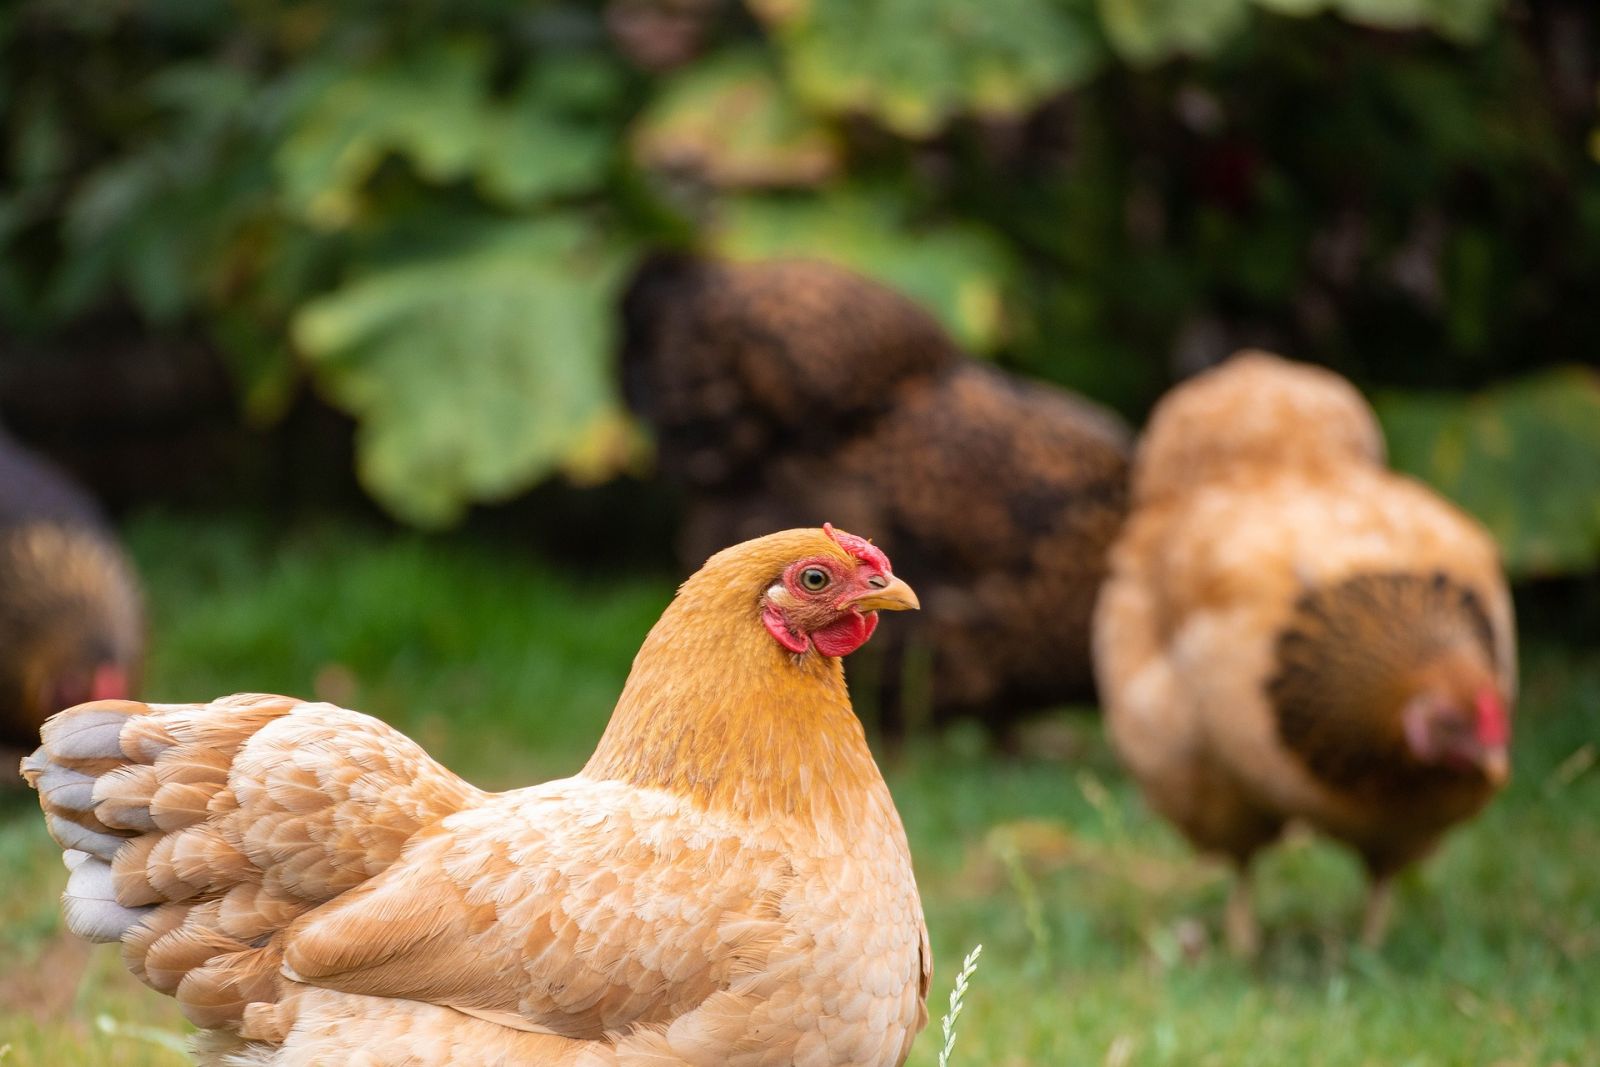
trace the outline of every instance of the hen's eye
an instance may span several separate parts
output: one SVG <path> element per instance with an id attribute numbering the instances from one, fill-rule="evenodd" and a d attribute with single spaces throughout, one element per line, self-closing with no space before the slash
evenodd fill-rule
<path id="1" fill-rule="evenodd" d="M 803 569 L 800 575 L 801 585 L 807 590 L 813 592 L 820 591 L 829 584 L 829 576 L 824 570 L 814 567 Z"/>

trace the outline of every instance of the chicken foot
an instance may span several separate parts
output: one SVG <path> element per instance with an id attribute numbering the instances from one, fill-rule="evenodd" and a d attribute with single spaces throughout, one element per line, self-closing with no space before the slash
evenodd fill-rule
<path id="1" fill-rule="evenodd" d="M 1229 948 L 1233 955 L 1242 959 L 1253 959 L 1258 955 L 1261 945 L 1260 927 L 1255 913 L 1250 876 L 1250 868 L 1247 861 L 1238 864 L 1226 906 L 1225 915 L 1225 934 Z"/>
<path id="2" fill-rule="evenodd" d="M 1361 932 L 1361 943 L 1369 949 L 1379 949 L 1385 940 L 1393 909 L 1393 896 L 1392 877 L 1387 875 L 1372 876 L 1365 906 Z"/>

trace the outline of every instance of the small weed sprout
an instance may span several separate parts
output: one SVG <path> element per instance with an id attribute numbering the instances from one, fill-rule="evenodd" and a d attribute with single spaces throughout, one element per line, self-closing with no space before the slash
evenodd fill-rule
<path id="1" fill-rule="evenodd" d="M 954 1044 L 956 1023 L 964 1007 L 964 999 L 970 980 L 976 969 L 977 963 L 982 951 L 982 945 L 978 944 L 965 958 L 960 971 L 956 977 L 949 999 L 949 1012 L 942 1017 L 941 1024 L 944 1041 L 938 1059 L 938 1067 L 947 1067 Z"/>
<path id="2" fill-rule="evenodd" d="M 1027 962 L 1030 970 L 1038 971 L 1043 969 L 1049 956 L 1049 929 L 1036 883 L 1029 873 L 1021 853 L 1014 842 L 1004 841 L 996 849 L 1020 901 L 1025 925 L 1030 937 L 1031 945 Z"/>

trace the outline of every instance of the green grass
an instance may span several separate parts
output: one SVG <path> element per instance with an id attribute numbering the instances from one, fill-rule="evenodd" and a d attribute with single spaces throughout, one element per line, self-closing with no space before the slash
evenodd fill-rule
<path id="1" fill-rule="evenodd" d="M 974 729 L 915 744 L 887 773 L 909 831 L 937 958 L 929 1028 L 913 1051 L 913 1067 L 934 1067 L 941 1043 L 937 1024 L 962 957 L 979 941 L 986 946 L 960 1020 L 954 1067 L 1022 1065 L 1373 1065 L 1600 1066 L 1600 661 L 1540 648 L 1527 654 L 1514 786 L 1403 885 L 1393 937 L 1380 954 L 1353 947 L 1362 887 L 1355 862 L 1324 842 L 1293 840 L 1261 865 L 1258 888 L 1268 940 L 1258 964 L 1238 964 L 1217 947 L 1225 880 L 1147 813 L 1113 761 L 1092 718 L 1060 716 L 1039 723 L 1016 759 L 993 755 Z M 324 696 L 387 717 L 459 771 L 487 786 L 513 785 L 576 770 L 599 733 L 639 641 L 673 590 L 666 576 L 574 577 L 503 548 L 314 525 L 275 540 L 238 523 L 145 517 L 128 532 L 150 587 L 155 641 L 146 690 L 153 699 L 197 699 L 248 688 Z M 182 1063 L 151 1040 L 98 1032 L 96 1016 L 178 1030 L 174 1008 L 121 973 L 114 949 L 96 949 L 80 979 L 80 954 L 60 933 L 54 900 L 65 877 L 29 798 L 9 797 L 0 810 L 0 1066 L 56 1067 Z"/>

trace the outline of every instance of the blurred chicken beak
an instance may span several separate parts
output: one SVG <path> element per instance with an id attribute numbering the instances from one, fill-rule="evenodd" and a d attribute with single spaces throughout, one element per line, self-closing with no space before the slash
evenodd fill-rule
<path id="1" fill-rule="evenodd" d="M 883 587 L 871 589 L 864 594 L 849 602 L 849 606 L 863 613 L 881 610 L 897 611 L 902 610 L 916 610 L 920 608 L 920 602 L 915 592 L 906 582 L 896 577 L 891 577 Z"/>
<path id="2" fill-rule="evenodd" d="M 1510 778 L 1510 767 L 1508 749 L 1504 746 L 1496 746 L 1486 750 L 1481 763 L 1482 770 L 1491 785 L 1498 787 L 1503 786 Z"/>

